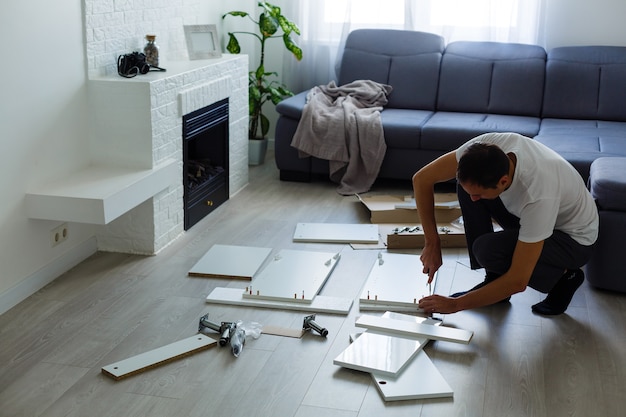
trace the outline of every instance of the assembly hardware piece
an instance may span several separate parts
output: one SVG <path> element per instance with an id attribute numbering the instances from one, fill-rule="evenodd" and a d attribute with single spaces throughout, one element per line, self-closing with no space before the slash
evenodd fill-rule
<path id="1" fill-rule="evenodd" d="M 198 332 L 203 333 L 206 329 L 210 329 L 219 333 L 220 334 L 219 345 L 224 346 L 229 343 L 231 336 L 234 332 L 236 328 L 236 323 L 232 322 L 222 322 L 219 324 L 209 321 L 208 318 L 209 314 L 207 313 L 199 319 Z"/>
<path id="2" fill-rule="evenodd" d="M 319 333 L 321 336 L 325 337 L 329 334 L 327 329 L 322 327 L 317 323 L 315 321 L 315 314 L 313 314 L 305 317 L 303 323 L 303 330 L 307 330 L 312 329 Z"/>

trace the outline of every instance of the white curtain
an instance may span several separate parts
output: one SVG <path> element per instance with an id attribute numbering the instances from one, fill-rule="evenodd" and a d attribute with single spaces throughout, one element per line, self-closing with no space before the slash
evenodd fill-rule
<path id="1" fill-rule="evenodd" d="M 336 63 L 341 55 L 342 47 L 349 32 L 358 28 L 386 28 L 416 30 L 440 34 L 447 43 L 459 40 L 490 41 L 535 44 L 538 40 L 544 0 L 337 0 L 276 0 L 276 4 L 281 6 L 285 15 L 298 24 L 302 32 L 301 36 L 295 38 L 303 49 L 304 57 L 300 63 L 291 56 L 285 56 L 283 64 L 283 80 L 291 90 L 296 92 L 337 79 Z"/>

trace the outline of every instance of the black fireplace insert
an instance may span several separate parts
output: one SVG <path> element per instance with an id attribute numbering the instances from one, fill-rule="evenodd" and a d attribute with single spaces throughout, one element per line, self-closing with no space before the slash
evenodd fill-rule
<path id="1" fill-rule="evenodd" d="M 184 229 L 187 230 L 227 200 L 229 195 L 228 150 L 229 124 L 228 119 L 229 107 L 227 98 L 211 105 L 202 108 L 183 116 L 183 175 L 184 197 Z"/>

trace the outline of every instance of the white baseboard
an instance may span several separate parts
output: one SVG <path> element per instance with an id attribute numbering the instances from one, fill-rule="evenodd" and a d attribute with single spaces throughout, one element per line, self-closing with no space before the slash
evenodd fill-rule
<path id="1" fill-rule="evenodd" d="M 53 261 L 8 290 L 0 294 L 0 315 L 4 313 L 35 293 L 61 275 L 92 255 L 97 251 L 97 242 L 95 236 L 87 240 Z"/>

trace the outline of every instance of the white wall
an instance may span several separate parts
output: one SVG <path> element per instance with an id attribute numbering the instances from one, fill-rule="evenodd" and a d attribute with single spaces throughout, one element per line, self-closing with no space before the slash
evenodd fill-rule
<path id="1" fill-rule="evenodd" d="M 623 21 L 626 16 L 626 2 L 622 0 L 544 0 L 546 4 L 544 25 L 542 33 L 544 46 L 548 49 L 561 46 L 588 45 L 605 45 L 626 46 L 626 26 Z"/>
<path id="2" fill-rule="evenodd" d="M 95 227 L 69 223 L 70 236 L 67 241 L 53 248 L 49 242 L 51 230 L 57 226 L 57 222 L 28 219 L 24 213 L 24 194 L 29 188 L 55 177 L 61 177 L 86 163 L 87 145 L 87 97 L 86 92 L 87 64 L 83 26 L 83 8 L 79 0 L 33 0 L 29 1 L 3 1 L 0 5 L 0 55 L 2 59 L 0 78 L 2 85 L 0 100 L 0 246 L 0 314 L 90 254 L 95 250 Z M 543 34 L 545 47 L 579 44 L 599 44 L 626 45 L 626 26 L 622 23 L 626 12 L 626 3 L 622 0 L 548 0 Z M 223 35 L 221 16 L 226 11 L 242 9 L 252 12 L 256 10 L 256 0 L 179 0 L 184 23 L 216 23 Z M 306 55 L 302 63 L 306 66 Z"/>

